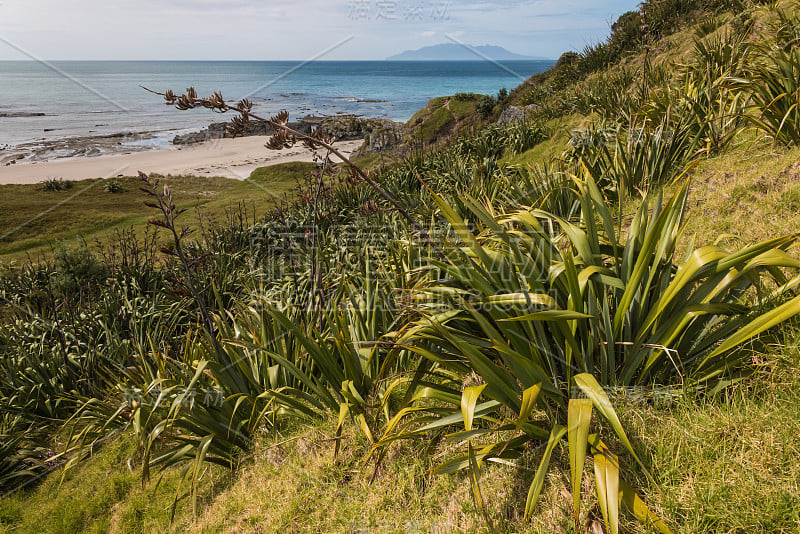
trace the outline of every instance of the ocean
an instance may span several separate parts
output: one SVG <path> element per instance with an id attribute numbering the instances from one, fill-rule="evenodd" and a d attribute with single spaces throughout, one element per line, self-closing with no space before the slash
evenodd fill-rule
<path id="1" fill-rule="evenodd" d="M 254 112 L 267 116 L 286 108 L 293 120 L 308 115 L 358 114 L 367 117 L 382 117 L 405 122 L 432 97 L 464 92 L 494 94 L 503 87 L 510 89 L 531 75 L 542 71 L 552 65 L 552 61 L 505 61 L 498 63 L 483 61 L 320 61 L 304 63 L 280 61 L 251 62 L 141 61 L 98 62 L 55 62 L 47 65 L 34 62 L 0 62 L 0 148 L 10 148 L 22 143 L 45 142 L 72 137 L 101 136 L 132 132 L 155 132 L 152 138 L 142 142 L 154 145 L 167 145 L 174 134 L 203 128 L 212 122 L 230 119 L 206 110 L 178 111 L 164 104 L 160 97 L 143 90 L 140 85 L 160 91 L 170 88 L 178 93 L 193 85 L 201 96 L 219 90 L 228 101 L 248 98 L 255 103 Z"/>

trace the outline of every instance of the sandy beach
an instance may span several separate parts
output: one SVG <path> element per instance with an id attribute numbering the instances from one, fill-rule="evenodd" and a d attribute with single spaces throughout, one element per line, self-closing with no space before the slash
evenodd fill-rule
<path id="1" fill-rule="evenodd" d="M 272 151 L 264 147 L 268 137 L 254 136 L 231 139 L 220 139 L 174 149 L 154 150 L 127 154 L 52 160 L 33 163 L 21 163 L 0 167 L 0 184 L 32 184 L 51 178 L 61 178 L 65 180 L 80 180 L 90 178 L 107 178 L 136 175 L 139 171 L 170 175 L 219 176 L 234 179 L 247 179 L 255 168 L 293 161 L 313 161 L 313 153 L 301 145 L 288 150 Z M 347 156 L 355 152 L 362 144 L 361 140 L 337 142 L 337 148 Z"/>

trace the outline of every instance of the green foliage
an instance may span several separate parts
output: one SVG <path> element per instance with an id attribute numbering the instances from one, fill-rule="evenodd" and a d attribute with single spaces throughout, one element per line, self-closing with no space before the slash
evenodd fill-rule
<path id="1" fill-rule="evenodd" d="M 800 263 L 784 252 L 799 236 L 786 236 L 730 253 L 716 247 L 703 247 L 685 256 L 677 247 L 689 184 L 684 184 L 666 204 L 659 198 L 643 202 L 629 227 L 623 231 L 594 181 L 577 182 L 584 219 L 580 226 L 535 209 L 497 216 L 473 199 L 466 200 L 481 224 L 477 230 L 468 229 L 454 208 L 439 199 L 439 205 L 458 235 L 448 260 L 439 265 L 447 276 L 419 289 L 418 300 L 428 312 L 398 333 L 399 339 L 423 358 L 411 402 L 390 421 L 378 447 L 444 428 L 464 418 L 465 430 L 447 435 L 450 440 L 469 444 L 467 453 L 448 461 L 438 469 L 444 473 L 468 467 L 477 481 L 478 462 L 516 458 L 530 441 L 538 443 L 562 439 L 561 424 L 569 429 L 570 457 L 577 450 L 573 466 L 573 496 L 578 499 L 587 440 L 595 457 L 595 468 L 602 470 L 607 448 L 589 433 L 592 406 L 603 416 L 623 448 L 639 462 L 605 392 L 615 388 L 644 387 L 655 383 L 694 388 L 711 388 L 724 384 L 723 377 L 743 356 L 733 350 L 777 323 L 800 314 L 800 296 L 790 300 L 800 276 L 788 279 L 775 265 L 798 272 Z M 667 531 L 616 473 L 607 479 L 642 523 L 656 523 L 661 531 Z M 478 376 L 481 389 L 467 388 L 458 396 L 452 377 Z M 575 422 L 573 388 L 577 386 L 588 398 Z M 535 477 L 526 511 L 534 509 L 542 478 Z M 474 452 L 469 438 L 482 436 L 484 445 Z M 537 406 L 547 415 L 530 418 L 532 406 Z M 616 491 L 598 481 L 598 492 Z M 607 521 L 612 525 L 617 522 L 609 507 Z M 443 411 L 440 404 L 451 404 L 452 410 Z M 547 454 L 540 469 L 547 470 Z M 496 414 L 501 405 L 506 417 Z"/>
<path id="2" fill-rule="evenodd" d="M 499 103 L 503 103 L 508 97 L 508 90 L 504 87 L 499 90 L 496 98 Z"/>
<path id="3" fill-rule="evenodd" d="M 692 161 L 699 156 L 703 148 L 693 129 L 685 124 L 671 125 L 663 123 L 654 128 L 602 129 L 579 132 L 573 137 L 571 149 L 567 154 L 568 158 L 585 166 L 597 182 L 611 193 L 634 195 L 668 183 Z"/>
<path id="4" fill-rule="evenodd" d="M 798 2 L 792 2 L 789 9 L 780 9 L 776 10 L 777 19 L 773 24 L 773 30 L 775 33 L 775 38 L 777 45 L 787 51 L 800 45 L 800 13 L 798 13 Z"/>
<path id="5" fill-rule="evenodd" d="M 478 102 L 477 109 L 482 119 L 486 119 L 490 116 L 494 109 L 497 103 L 496 99 L 494 97 L 487 95 L 482 95 Z"/>
<path id="6" fill-rule="evenodd" d="M 787 50 L 781 49 L 764 55 L 760 62 L 754 66 L 747 84 L 753 103 L 755 115 L 748 115 L 748 119 L 756 127 L 772 137 L 776 142 L 787 146 L 800 144 L 800 47 Z"/>
<path id="7" fill-rule="evenodd" d="M 539 123 L 522 121 L 505 125 L 494 125 L 483 129 L 479 135 L 461 137 L 454 142 L 453 147 L 456 153 L 464 159 L 482 161 L 488 158 L 497 159 L 507 153 L 518 154 L 527 151 L 549 137 L 550 132 Z"/>
<path id="8" fill-rule="evenodd" d="M 686 0 L 652 0 L 615 22 L 609 40 L 566 55 L 523 98 L 537 107 L 532 121 L 486 127 L 435 151 L 415 153 L 396 167 L 375 170 L 374 178 L 419 224 L 410 226 L 375 189 L 337 167 L 298 163 L 254 172 L 251 182 L 270 186 L 297 177 L 296 193 L 262 218 L 231 209 L 224 222 L 204 223 L 193 241 L 168 218 L 180 210 L 170 197 L 162 227 L 176 231 L 162 258 L 154 257 L 160 240 L 154 235 L 144 246 L 123 239 L 99 258 L 86 247 L 56 250 L 52 260 L 0 277 L 0 297 L 8 303 L 0 330 L 0 487 L 11 488 L 30 482 L 56 461 L 75 471 L 89 454 L 123 436 L 133 436 L 133 449 L 124 453 L 145 481 L 173 472 L 174 508 L 185 498 L 197 514 L 208 465 L 234 472 L 251 459 L 259 438 L 311 420 L 332 421 L 332 451 L 356 457 L 343 439 L 350 426 L 369 450 L 377 472 L 390 461 L 389 445 L 421 437 L 443 442 L 448 455 L 436 472 L 467 471 L 475 509 L 492 526 L 491 497 L 485 490 L 488 462 L 523 462 L 533 447 L 542 450 L 526 483 L 525 520 L 537 514 L 552 462 L 562 461 L 572 492 L 571 520 L 577 531 L 586 515 L 584 467 L 587 454 L 594 469 L 594 515 L 609 532 L 618 532 L 624 513 L 662 532 L 670 531 L 633 490 L 650 484 L 645 447 L 632 441 L 616 410 L 622 392 L 712 395 L 751 372 L 744 347 L 799 313 L 800 262 L 787 252 L 799 236 L 781 236 L 731 252 L 715 245 L 695 249 L 682 233 L 690 185 L 674 179 L 703 156 L 728 151 L 746 119 L 785 144 L 797 143 L 796 59 L 790 30 L 769 46 L 749 46 L 745 30 L 699 40 L 683 65 L 650 62 L 605 70 L 656 36 L 676 29 L 685 15 L 701 8 L 706 18 L 697 34 L 714 32 L 735 2 L 700 3 Z M 416 119 L 424 141 L 431 143 L 478 112 L 486 119 L 509 98 L 502 89 L 496 97 L 462 94 L 435 100 Z M 521 154 L 551 138 L 561 125 L 545 121 L 571 114 L 589 115 L 561 160 L 508 166 L 501 158 Z M 733 203 L 752 202 L 749 188 L 733 189 Z M 795 191 L 784 191 L 786 205 L 796 204 Z M 122 494 L 131 486 L 126 474 L 119 482 Z"/>
<path id="9" fill-rule="evenodd" d="M 667 89 L 655 92 L 650 100 L 644 107 L 643 114 L 650 120 L 656 122 L 665 121 L 677 128 L 685 126 L 694 138 L 710 152 L 722 152 L 741 129 L 745 121 L 743 116 L 748 104 L 748 95 L 741 90 L 740 82 L 752 57 L 751 50 L 740 35 L 727 34 L 723 36 L 695 42 L 692 60 L 680 70 L 677 82 Z"/>
<path id="10" fill-rule="evenodd" d="M 636 51 L 640 48 L 643 36 L 642 31 L 642 19 L 640 12 L 631 11 L 622 15 L 612 26 L 608 44 L 611 54 L 617 57 L 620 57 L 625 54 Z"/>
<path id="11" fill-rule="evenodd" d="M 62 245 L 59 246 L 54 256 L 55 273 L 52 282 L 55 290 L 63 294 L 74 294 L 86 291 L 100 284 L 108 275 L 108 267 L 98 259 L 87 246 L 84 244 L 76 248 L 69 249 Z"/>
<path id="12" fill-rule="evenodd" d="M 124 192 L 124 188 L 121 183 L 115 180 L 104 181 L 104 189 L 107 193 L 118 194 Z"/>
<path id="13" fill-rule="evenodd" d="M 74 185 L 72 181 L 66 180 L 62 178 L 50 178 L 39 183 L 41 191 L 54 191 L 52 192 L 65 191 L 71 189 Z"/>
<path id="14" fill-rule="evenodd" d="M 698 38 L 702 38 L 714 32 L 726 22 L 719 16 L 715 15 L 711 15 L 698 23 L 695 32 Z"/>

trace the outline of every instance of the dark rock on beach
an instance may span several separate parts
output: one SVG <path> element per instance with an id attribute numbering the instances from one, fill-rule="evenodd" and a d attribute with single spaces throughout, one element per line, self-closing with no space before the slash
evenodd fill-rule
<path id="1" fill-rule="evenodd" d="M 288 123 L 288 127 L 305 134 L 310 134 L 318 128 L 338 140 L 348 140 L 365 139 L 364 144 L 359 151 L 360 155 L 365 155 L 383 151 L 393 148 L 402 142 L 404 133 L 404 128 L 403 124 L 380 118 L 365 118 L 352 115 L 344 115 L 333 117 L 323 117 L 307 116 L 295 122 Z M 227 130 L 228 123 L 212 123 L 208 128 L 200 131 L 176 136 L 172 142 L 176 145 L 187 145 L 216 139 L 233 137 Z M 264 136 L 273 134 L 273 130 L 267 123 L 253 121 L 248 124 L 243 136 Z"/>
<path id="2" fill-rule="evenodd" d="M 0 112 L 0 118 L 19 118 L 38 117 L 42 117 L 47 115 L 45 113 L 23 112 Z"/>
<path id="3" fill-rule="evenodd" d="M 213 123 L 207 128 L 198 132 L 194 132 L 175 136 L 171 142 L 176 145 L 187 145 L 217 139 L 234 137 L 227 130 L 229 123 L 225 122 Z M 266 122 L 250 121 L 244 132 L 241 136 L 264 136 L 273 134 L 273 130 Z M 300 121 L 289 124 L 289 127 L 305 133 L 310 133 L 312 130 L 312 126 L 304 122 L 305 118 Z"/>

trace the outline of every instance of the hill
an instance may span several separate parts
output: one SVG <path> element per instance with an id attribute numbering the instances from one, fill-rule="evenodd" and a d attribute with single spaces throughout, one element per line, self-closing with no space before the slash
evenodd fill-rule
<path id="1" fill-rule="evenodd" d="M 299 182 L 295 194 L 259 218 L 233 211 L 217 224 L 202 224 L 195 238 L 174 223 L 180 194 L 147 184 L 150 201 L 163 206 L 152 227 L 174 229 L 146 246 L 131 238 L 99 250 L 59 250 L 54 260 L 8 270 L 0 279 L 0 423 L 0 485 L 27 488 L 0 500 L 0 527 L 10 532 L 264 532 L 797 532 L 800 467 L 800 295 L 800 109 L 800 16 L 797 2 L 649 1 L 616 22 L 608 41 L 563 56 L 551 70 L 498 97 L 459 95 L 434 99 L 415 119 L 422 142 L 403 161 L 358 173 L 322 165 L 284 169 Z M 516 107 L 525 120 L 496 123 Z"/>
<path id="2" fill-rule="evenodd" d="M 458 60 L 469 60 L 478 61 L 487 58 L 495 60 L 544 60 L 549 58 L 527 56 L 513 53 L 499 46 L 486 45 L 478 46 L 465 46 L 453 43 L 443 43 L 437 45 L 429 46 L 414 50 L 405 51 L 387 58 L 387 60 L 400 61 L 418 60 L 422 61 L 443 60 L 453 61 Z"/>

